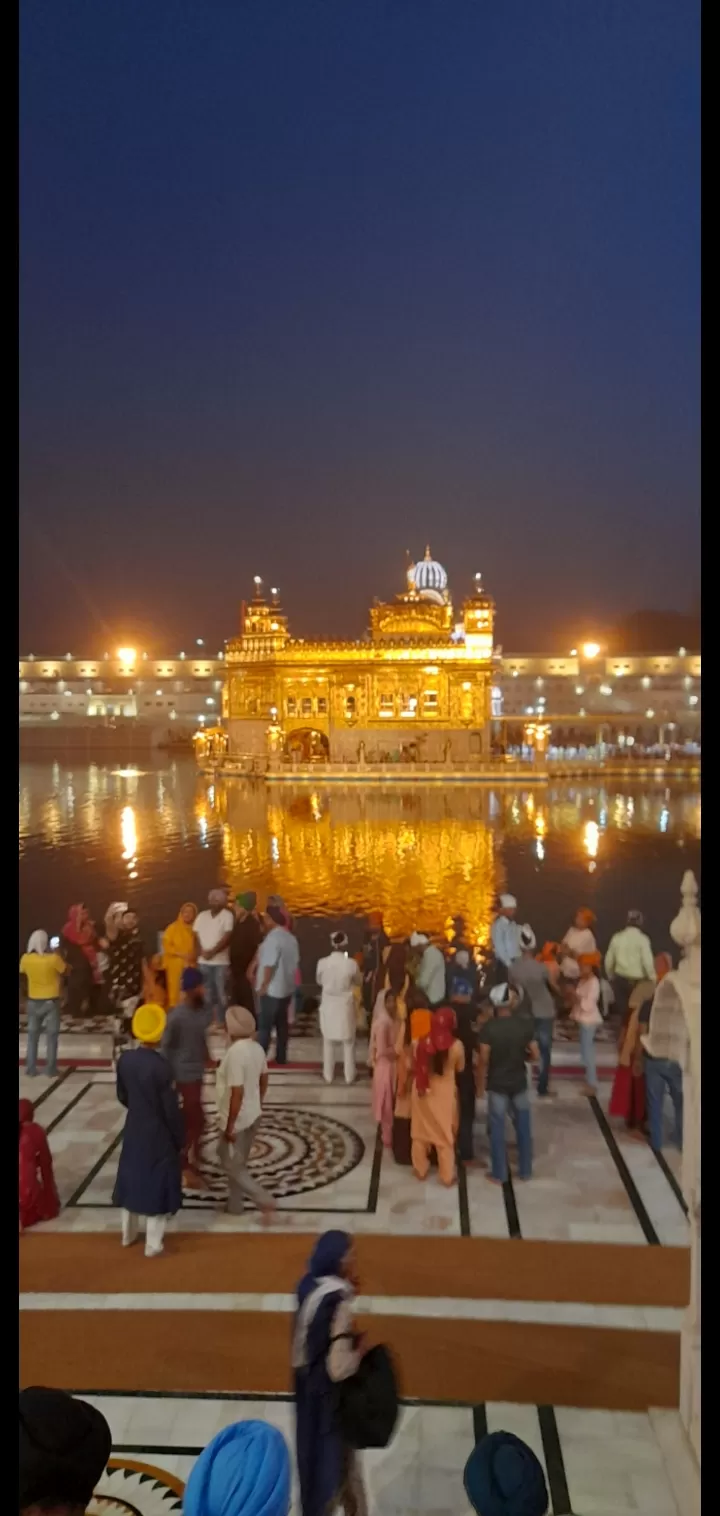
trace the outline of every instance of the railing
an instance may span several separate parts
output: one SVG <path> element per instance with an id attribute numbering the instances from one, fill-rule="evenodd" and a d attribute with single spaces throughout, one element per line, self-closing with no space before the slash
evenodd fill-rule
<path id="1" fill-rule="evenodd" d="M 366 782 L 389 781 L 451 783 L 465 780 L 469 782 L 508 781 L 515 777 L 542 784 L 552 777 L 602 774 L 641 778 L 654 775 L 669 777 L 696 777 L 700 772 L 700 757 L 673 757 L 669 760 L 651 755 L 630 759 L 618 756 L 595 757 L 588 755 L 568 757 L 537 755 L 534 761 L 506 755 L 486 761 L 426 762 L 338 762 L 316 761 L 304 762 L 247 755 L 222 759 L 205 758 L 199 762 L 202 769 L 213 774 L 260 779 L 266 782 Z"/>

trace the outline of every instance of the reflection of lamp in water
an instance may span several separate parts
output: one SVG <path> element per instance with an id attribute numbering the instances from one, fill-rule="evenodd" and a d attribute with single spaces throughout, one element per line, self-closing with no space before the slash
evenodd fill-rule
<path id="1" fill-rule="evenodd" d="M 584 847 L 590 859 L 595 861 L 598 853 L 600 833 L 598 823 L 594 821 L 589 821 L 585 823 L 584 834 Z"/>
<path id="2" fill-rule="evenodd" d="M 127 805 L 123 810 L 121 816 L 121 838 L 123 845 L 122 859 L 132 864 L 135 860 L 137 849 L 137 834 L 135 817 L 133 807 Z"/>

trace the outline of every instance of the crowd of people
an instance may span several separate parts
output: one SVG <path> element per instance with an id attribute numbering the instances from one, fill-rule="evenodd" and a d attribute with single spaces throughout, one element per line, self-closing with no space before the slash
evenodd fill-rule
<path id="1" fill-rule="evenodd" d="M 340 1509 L 347 1516 L 368 1516 L 369 1507 L 360 1454 L 367 1446 L 386 1446 L 393 1434 L 399 1405 L 391 1369 L 379 1393 L 378 1369 L 390 1360 L 381 1345 L 372 1346 L 355 1328 L 355 1303 L 360 1284 L 353 1238 L 343 1231 L 328 1231 L 317 1241 L 297 1289 L 291 1347 L 291 1367 L 295 1407 L 295 1455 L 303 1516 L 325 1516 Z M 83 1516 L 110 1458 L 112 1439 L 107 1421 L 96 1407 L 53 1388 L 31 1387 L 20 1392 L 19 1515 Z M 266 1421 L 246 1420 L 223 1429 L 202 1452 L 190 1471 L 183 1497 L 184 1516 L 289 1516 L 292 1493 L 291 1454 L 283 1434 Z M 477 1516 L 546 1516 L 550 1502 L 543 1468 L 531 1448 L 511 1433 L 499 1431 L 480 1438 L 465 1464 L 463 1478 L 467 1497 Z"/>
<path id="2" fill-rule="evenodd" d="M 454 1185 L 459 1162 L 484 1166 L 476 1097 L 487 1094 L 488 1180 L 501 1185 L 508 1181 L 507 1116 L 516 1128 L 518 1181 L 531 1179 L 533 1159 L 528 1064 L 537 1064 L 537 1098 L 551 1099 L 553 1024 L 563 1017 L 577 1026 L 587 1096 L 596 1094 L 595 1036 L 607 1020 L 619 1048 L 609 1110 L 659 1150 L 663 1143 L 663 1101 L 668 1092 L 674 1108 L 674 1142 L 682 1146 L 682 1079 L 688 1040 L 681 1003 L 668 978 L 670 955 L 655 954 L 636 910 L 600 954 L 592 911 L 580 908 L 562 939 L 539 947 L 530 924 L 520 922 L 516 898 L 502 894 L 491 930 L 491 954 L 481 954 L 457 918 L 448 941 L 418 930 L 402 941 L 389 938 L 378 913 L 370 918 L 361 951 L 353 958 L 346 934 L 335 931 L 315 971 L 325 1081 L 334 1080 L 338 1048 L 347 1085 L 357 1078 L 356 1039 L 367 1032 L 373 1113 L 392 1158 L 426 1182 L 436 1164 L 438 1183 Z M 239 1214 L 248 1202 L 269 1222 L 276 1200 L 256 1179 L 249 1162 L 269 1083 L 268 1055 L 274 1036 L 276 1063 L 286 1063 L 289 1030 L 301 989 L 299 948 L 291 915 L 276 896 L 259 912 L 255 895 L 216 889 L 203 912 L 186 903 L 163 934 L 161 955 L 146 954 L 136 915 L 122 903 L 110 908 L 100 937 L 83 906 L 73 907 L 59 941 L 35 930 L 19 963 L 26 982 L 29 1025 L 27 1073 L 36 1074 L 40 1031 L 47 1033 L 47 1073 L 56 1073 L 61 998 L 82 956 L 86 988 L 102 985 L 116 1016 L 120 1046 L 116 1069 L 118 1098 L 127 1110 L 113 1199 L 121 1214 L 123 1246 L 134 1245 L 145 1217 L 145 1254 L 151 1259 L 163 1252 L 166 1221 L 181 1208 L 184 1189 L 205 1189 L 203 1079 L 215 1063 L 207 1036 L 213 1026 L 224 1047 L 214 1079 L 218 1123 L 215 1159 L 227 1179 L 229 1212 Z M 320 1237 L 298 1287 L 291 1356 L 296 1408 L 296 1452 L 303 1516 L 320 1516 L 335 1508 L 365 1516 L 368 1508 L 358 1451 L 366 1444 L 349 1436 L 338 1386 L 360 1384 L 374 1349 L 354 1329 L 354 1303 L 359 1284 L 353 1239 L 341 1231 Z M 57 1391 L 30 1389 L 20 1393 L 21 1513 L 32 1516 L 51 1505 L 57 1516 L 81 1516 L 110 1455 L 110 1431 L 98 1411 Z M 291 1496 L 290 1454 L 281 1432 L 249 1420 L 225 1429 L 202 1453 L 189 1476 L 183 1509 L 207 1516 L 288 1516 Z M 531 1450 L 509 1433 L 483 1437 L 469 1459 L 463 1476 L 468 1499 L 480 1516 L 545 1516 L 548 1500 L 543 1470 Z M 57 1217 L 59 1206 L 48 1141 L 29 1100 L 20 1100 L 20 1229 Z"/>
<path id="3" fill-rule="evenodd" d="M 538 947 L 532 927 L 519 921 L 516 897 L 502 893 L 491 929 L 491 954 L 483 956 L 456 917 L 448 942 L 416 929 L 406 940 L 389 939 L 379 912 L 370 916 L 361 951 L 352 957 L 345 932 L 334 932 L 315 970 L 325 1082 L 333 1081 L 339 1049 L 346 1085 L 357 1079 L 357 1036 L 367 1033 L 373 1109 L 386 1148 L 422 1182 L 436 1165 L 441 1184 L 455 1184 L 458 1162 L 489 1168 L 488 1180 L 501 1185 L 508 1181 L 507 1117 L 516 1129 L 518 1180 L 532 1178 L 533 1150 L 528 1065 L 537 1064 L 537 1098 L 550 1100 L 554 1024 L 562 1018 L 576 1026 L 588 1097 L 597 1095 L 596 1034 L 605 1019 L 616 1034 L 619 1052 L 609 1111 L 623 1118 L 631 1135 L 662 1148 L 664 1097 L 669 1094 L 674 1109 L 674 1142 L 682 1147 L 682 1074 L 688 1041 L 678 995 L 657 997 L 656 989 L 672 966 L 669 954 L 654 955 L 639 912 L 634 910 L 600 955 L 592 911 L 580 907 L 562 940 Z M 181 1207 L 183 1190 L 205 1190 L 203 1078 L 215 1065 L 207 1038 L 213 1025 L 225 1041 L 214 1084 L 219 1125 L 213 1157 L 227 1179 L 229 1212 L 239 1215 L 249 1201 L 269 1223 L 276 1201 L 251 1172 L 250 1158 L 269 1084 L 268 1056 L 274 1036 L 276 1066 L 285 1064 L 294 1009 L 302 995 L 299 946 L 291 915 L 277 895 L 260 912 L 252 890 L 235 896 L 221 886 L 211 891 L 204 911 L 187 902 L 162 935 L 162 954 L 147 955 L 135 912 L 118 902 L 105 913 L 105 935 L 99 938 L 83 905 L 73 906 L 59 940 L 35 930 L 19 965 L 27 984 L 28 1028 L 27 1073 L 35 1075 L 40 1031 L 47 1032 L 47 1074 L 56 1074 L 61 985 L 72 977 L 79 953 L 88 972 L 107 979 L 118 1028 L 117 1094 L 127 1112 L 114 1199 L 122 1214 L 122 1242 L 129 1247 L 139 1236 L 139 1217 L 147 1217 L 146 1254 L 162 1252 L 166 1219 Z M 25 1163 L 23 1225 L 30 1225 L 55 1204 L 46 1179 L 52 1162 L 35 1137 L 34 1153 L 21 1106 L 21 1163 Z M 476 1101 L 487 1095 L 487 1157 L 476 1115 Z"/>

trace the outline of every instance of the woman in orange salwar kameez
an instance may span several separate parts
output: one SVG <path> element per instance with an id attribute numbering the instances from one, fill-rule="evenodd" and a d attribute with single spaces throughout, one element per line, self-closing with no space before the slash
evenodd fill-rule
<path id="1" fill-rule="evenodd" d="M 440 1179 L 447 1186 L 454 1184 L 456 1177 L 455 1146 L 459 1122 L 459 1115 L 456 1076 L 465 1067 L 465 1053 L 462 1043 L 455 1037 L 456 1021 L 455 1013 L 450 1008 L 442 1008 L 432 1013 L 430 1033 L 419 1042 L 415 1053 L 414 1082 L 411 1097 L 411 1145 L 412 1165 L 417 1178 L 424 1180 L 429 1173 L 431 1148 L 436 1149 Z"/>

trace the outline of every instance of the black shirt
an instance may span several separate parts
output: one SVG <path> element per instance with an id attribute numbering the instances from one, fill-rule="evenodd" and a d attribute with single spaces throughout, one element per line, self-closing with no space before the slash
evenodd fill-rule
<path id="1" fill-rule="evenodd" d="M 145 954 L 143 942 L 137 932 L 130 933 L 121 930 L 116 939 L 110 943 L 108 951 L 110 986 L 112 997 L 116 1002 L 130 999 L 140 994 L 143 986 L 142 965 Z"/>
<path id="2" fill-rule="evenodd" d="M 527 1089 L 527 1076 L 526 1063 L 528 1046 L 533 1039 L 533 1025 L 525 1016 L 511 1015 L 494 1018 L 485 1024 L 479 1036 L 479 1043 L 490 1046 L 490 1053 L 486 1085 L 488 1092 L 510 1095 L 517 1095 Z"/>
<path id="3" fill-rule="evenodd" d="M 232 932 L 229 945 L 230 964 L 235 976 L 244 978 L 263 938 L 262 928 L 256 914 L 250 913 L 241 920 L 236 920 Z"/>

